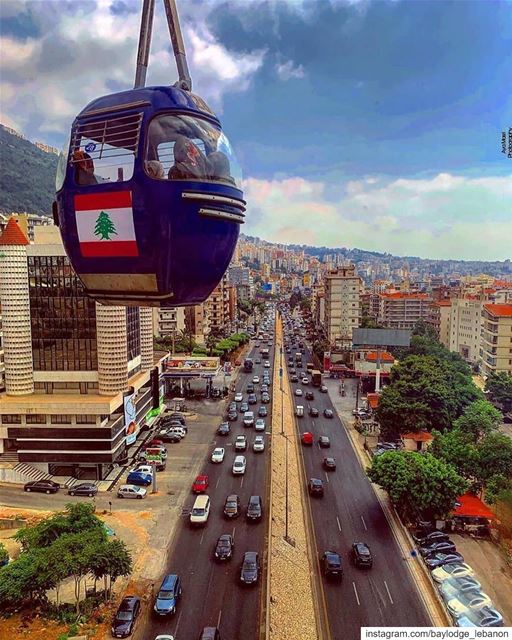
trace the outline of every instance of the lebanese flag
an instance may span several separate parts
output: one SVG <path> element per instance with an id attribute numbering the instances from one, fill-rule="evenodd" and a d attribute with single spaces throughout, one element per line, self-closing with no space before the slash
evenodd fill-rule
<path id="1" fill-rule="evenodd" d="M 84 257 L 135 257 L 139 256 L 134 227 L 131 191 L 120 191 L 95 194 L 77 195 L 74 198 L 76 221 L 81 252 Z"/>

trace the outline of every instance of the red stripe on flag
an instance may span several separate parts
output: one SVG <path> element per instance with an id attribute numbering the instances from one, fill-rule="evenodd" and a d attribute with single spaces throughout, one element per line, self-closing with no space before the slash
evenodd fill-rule
<path id="1" fill-rule="evenodd" d="M 99 241 L 97 242 L 81 242 L 80 245 L 81 252 L 83 257 L 104 257 L 108 258 L 115 257 L 138 257 L 139 255 L 136 241 Z"/>
<path id="2" fill-rule="evenodd" d="M 116 192 L 107 192 L 74 196 L 75 211 L 98 210 L 102 209 L 123 208 L 132 206 L 132 196 L 131 191 L 120 191 Z"/>

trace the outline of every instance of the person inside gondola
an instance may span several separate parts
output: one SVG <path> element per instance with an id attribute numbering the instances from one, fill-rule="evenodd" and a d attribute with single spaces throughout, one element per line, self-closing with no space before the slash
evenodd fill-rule
<path id="1" fill-rule="evenodd" d="M 174 164 L 169 171 L 169 179 L 189 179 L 204 180 L 208 175 L 209 164 L 203 152 L 190 140 L 183 135 L 179 135 L 175 141 L 173 150 L 174 160 Z"/>
<path id="2" fill-rule="evenodd" d="M 80 185 L 93 185 L 99 183 L 94 173 L 94 164 L 90 155 L 84 151 L 78 149 L 73 152 L 73 162 L 75 166 L 75 176 L 76 182 Z"/>
<path id="3" fill-rule="evenodd" d="M 234 181 L 231 176 L 230 171 L 230 166 L 228 158 L 222 151 L 215 151 L 208 154 L 207 159 L 209 164 L 210 178 L 214 180 L 221 180 L 230 182 L 234 185 Z"/>
<path id="4" fill-rule="evenodd" d="M 162 163 L 157 160 L 150 160 L 145 162 L 145 166 L 147 174 L 152 178 L 157 179 L 165 179 L 165 171 Z"/>

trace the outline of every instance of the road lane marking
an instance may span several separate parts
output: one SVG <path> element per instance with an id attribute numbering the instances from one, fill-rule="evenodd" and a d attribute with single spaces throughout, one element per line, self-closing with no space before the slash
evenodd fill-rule
<path id="1" fill-rule="evenodd" d="M 244 475 L 242 475 L 241 479 L 241 483 L 240 488 L 244 487 L 243 486 L 244 479 Z"/>
<path id="2" fill-rule="evenodd" d="M 326 482 L 328 483 L 330 482 L 327 472 L 325 472 Z"/>
<path id="3" fill-rule="evenodd" d="M 177 620 L 176 627 L 174 633 L 175 636 L 177 636 L 178 632 L 178 630 L 180 623 L 183 611 L 181 610 Z"/>
<path id="4" fill-rule="evenodd" d="M 336 519 L 339 530 L 341 533 L 342 527 L 341 529 L 341 524 L 338 516 L 336 516 Z"/>
<path id="5" fill-rule="evenodd" d="M 384 581 L 384 583 L 389 599 L 392 605 L 394 602 L 391 596 L 390 591 L 389 589 L 386 581 Z"/>
<path id="6" fill-rule="evenodd" d="M 220 477 L 219 477 L 216 483 L 216 488 L 217 488 L 220 481 Z"/>
<path id="7" fill-rule="evenodd" d="M 220 627 L 220 623 L 222 615 L 222 610 L 220 610 L 219 613 L 217 622 L 217 626 L 218 628 Z"/>
<path id="8" fill-rule="evenodd" d="M 360 607 L 360 602 L 358 594 L 356 587 L 355 582 L 353 582 L 353 587 L 357 603 Z"/>
<path id="9" fill-rule="evenodd" d="M 360 516 L 364 527 L 365 531 L 368 531 L 368 529 L 364 519 L 363 515 Z"/>
<path id="10" fill-rule="evenodd" d="M 233 536 L 233 542 L 235 538 L 236 525 L 233 529 L 232 538 Z"/>
<path id="11" fill-rule="evenodd" d="M 204 536 L 205 530 L 206 529 L 204 529 L 201 536 L 200 541 L 200 545 L 202 544 Z"/>

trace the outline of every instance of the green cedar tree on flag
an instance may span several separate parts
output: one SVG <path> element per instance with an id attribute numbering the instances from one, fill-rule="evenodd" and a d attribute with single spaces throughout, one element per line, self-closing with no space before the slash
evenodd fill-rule
<path id="1" fill-rule="evenodd" d="M 94 233 L 96 236 L 100 236 L 100 239 L 105 240 L 110 240 L 110 235 L 114 234 L 117 235 L 117 232 L 114 224 L 109 216 L 106 212 L 102 210 L 96 221 L 95 229 Z"/>

